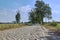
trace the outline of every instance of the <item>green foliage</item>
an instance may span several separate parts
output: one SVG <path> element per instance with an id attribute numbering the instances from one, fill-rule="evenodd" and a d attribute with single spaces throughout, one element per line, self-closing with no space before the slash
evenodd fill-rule
<path id="1" fill-rule="evenodd" d="M 60 23 L 57 23 L 57 24 L 56 28 L 59 29 L 60 29 Z"/>
<path id="2" fill-rule="evenodd" d="M 35 6 L 34 11 L 33 9 L 30 13 L 30 19 L 32 23 L 39 23 L 43 24 L 43 18 L 47 17 L 48 18 L 50 19 L 51 17 L 51 9 L 49 5 L 44 3 L 42 0 L 41 1 L 37 0 Z"/>
<path id="3" fill-rule="evenodd" d="M 19 23 L 20 23 L 20 15 L 19 10 L 16 15 L 16 22 Z"/>
<path id="4" fill-rule="evenodd" d="M 50 23 L 51 26 L 57 26 L 57 23 L 55 22 Z"/>
<path id="5" fill-rule="evenodd" d="M 29 13 L 30 17 L 29 15 L 30 22 L 35 23 L 36 23 L 36 15 L 35 10 L 33 10 Z"/>
<path id="6" fill-rule="evenodd" d="M 33 24 L 30 22 L 25 22 L 25 25 L 31 26 Z"/>

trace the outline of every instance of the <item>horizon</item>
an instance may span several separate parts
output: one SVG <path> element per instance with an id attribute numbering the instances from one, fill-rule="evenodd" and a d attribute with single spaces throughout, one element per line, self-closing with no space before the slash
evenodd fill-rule
<path id="1" fill-rule="evenodd" d="M 27 3 L 26 0 L 0 0 L 0 22 L 10 22 L 15 21 L 15 16 L 18 10 L 20 11 L 21 16 L 21 20 L 19 21 L 24 22 L 28 22 L 29 21 L 28 18 L 29 14 L 28 16 L 28 12 L 30 12 L 33 7 L 34 9 L 34 5 L 36 0 L 27 0 Z M 60 5 L 60 0 L 51 0 L 53 1 L 49 0 L 43 0 L 44 2 L 50 5 L 52 13 L 52 20 L 48 20 L 50 21 L 54 20 L 58 22 L 60 22 L 60 7 L 59 9 Z M 44 21 L 49 21 L 46 19 L 44 19 Z"/>

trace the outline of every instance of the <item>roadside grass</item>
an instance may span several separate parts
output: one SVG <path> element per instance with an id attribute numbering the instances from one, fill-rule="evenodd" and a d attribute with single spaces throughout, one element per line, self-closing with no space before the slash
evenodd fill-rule
<path id="1" fill-rule="evenodd" d="M 43 25 L 47 27 L 46 28 L 50 29 L 51 28 L 55 28 L 60 29 L 60 23 L 57 23 L 57 26 L 53 26 L 48 23 Z"/>
<path id="2" fill-rule="evenodd" d="M 55 31 L 55 35 L 56 33 L 59 37 L 60 35 L 60 22 L 59 24 L 57 24 L 56 28 L 58 29 Z"/>
<path id="3" fill-rule="evenodd" d="M 43 26 L 48 29 L 54 31 L 58 30 L 57 29 L 56 27 L 51 26 L 47 24 L 44 24 Z"/>
<path id="4" fill-rule="evenodd" d="M 58 36 L 60 36 L 60 23 L 57 23 L 57 26 L 52 26 L 47 24 L 43 25 L 43 26 L 52 31 Z"/>
<path id="5" fill-rule="evenodd" d="M 57 24 L 56 28 L 59 29 L 60 29 L 60 23 L 58 24 Z"/>
<path id="6" fill-rule="evenodd" d="M 18 28 L 26 26 L 27 25 L 21 24 L 0 24 L 0 30 L 4 30 L 9 29 Z"/>

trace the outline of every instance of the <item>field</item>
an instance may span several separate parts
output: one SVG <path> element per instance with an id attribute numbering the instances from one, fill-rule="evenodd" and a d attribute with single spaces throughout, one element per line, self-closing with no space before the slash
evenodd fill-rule
<path id="1" fill-rule="evenodd" d="M 48 29 L 53 31 L 57 31 L 60 30 L 60 23 L 57 23 L 57 26 L 52 26 L 47 24 L 43 25 L 44 27 Z"/>
<path id="2" fill-rule="evenodd" d="M 60 29 L 60 23 L 58 24 L 57 24 L 56 28 L 59 29 Z"/>
<path id="3" fill-rule="evenodd" d="M 27 25 L 19 24 L 0 24 L 0 30 L 10 29 L 15 28 L 17 28 L 22 27 Z"/>

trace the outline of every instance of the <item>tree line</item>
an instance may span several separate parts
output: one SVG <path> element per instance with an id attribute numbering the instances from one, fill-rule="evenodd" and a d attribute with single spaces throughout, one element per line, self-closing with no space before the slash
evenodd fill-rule
<path id="1" fill-rule="evenodd" d="M 29 18 L 30 22 L 34 24 L 37 23 L 44 24 L 43 21 L 44 17 L 45 18 L 51 19 L 52 18 L 51 14 L 52 15 L 51 9 L 48 3 L 47 5 L 44 1 L 40 0 L 37 0 L 35 4 L 35 6 L 29 13 Z M 16 22 L 19 23 L 20 21 L 20 14 L 21 13 L 17 12 L 16 17 Z"/>

